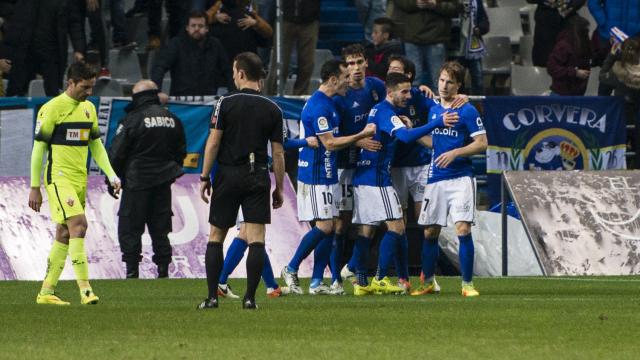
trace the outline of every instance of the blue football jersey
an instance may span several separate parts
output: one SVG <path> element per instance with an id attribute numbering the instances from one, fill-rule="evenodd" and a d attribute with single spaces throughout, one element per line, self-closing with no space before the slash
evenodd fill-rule
<path id="1" fill-rule="evenodd" d="M 301 113 L 301 138 L 320 135 L 329 132 L 333 132 L 334 136 L 338 136 L 340 122 L 332 99 L 322 92 L 318 90 L 308 99 Z M 298 180 L 307 184 L 323 184 L 325 185 L 337 183 L 336 153 L 328 150 L 323 146 L 321 141 L 319 141 L 319 147 L 315 149 L 308 147 L 301 148 L 299 156 L 298 167 Z"/>
<path id="2" fill-rule="evenodd" d="M 452 128 L 442 127 L 434 129 L 432 133 L 433 143 L 433 150 L 432 163 L 428 177 L 428 183 L 468 176 L 473 176 L 473 171 L 470 157 L 458 157 L 445 168 L 437 167 L 434 162 L 440 155 L 454 149 L 463 147 L 467 145 L 471 142 L 473 137 L 486 133 L 479 113 L 473 105 L 467 103 L 460 108 L 454 110 L 445 108 L 439 104 L 432 107 L 429 115 L 429 119 L 434 120 L 441 116 L 445 112 L 457 112 L 459 116 L 459 121 Z"/>
<path id="3" fill-rule="evenodd" d="M 396 140 L 394 136 L 395 131 L 405 126 L 397 115 L 397 109 L 386 100 L 372 108 L 368 118 L 368 123 L 372 123 L 376 124 L 376 133 L 373 138 L 382 144 L 382 148 L 378 152 L 373 152 L 361 149 L 353 180 L 353 185 L 362 185 L 383 187 L 392 185 L 390 172 L 391 168 L 391 164 L 394 154 Z"/>
<path id="4" fill-rule="evenodd" d="M 349 89 L 345 96 L 335 96 L 334 100 L 340 119 L 340 134 L 347 136 L 356 134 L 363 130 L 366 124 L 370 110 L 378 103 L 386 98 L 386 89 L 384 83 L 379 79 L 372 77 L 367 77 L 365 80 L 365 86 L 360 89 Z M 355 145 L 353 145 L 338 151 L 338 167 L 341 169 L 355 168 L 359 150 Z"/>
<path id="5" fill-rule="evenodd" d="M 430 163 L 431 159 L 431 150 L 423 146 L 417 142 L 406 144 L 402 142 L 398 142 L 396 146 L 395 155 L 392 163 L 392 167 L 412 167 L 425 165 Z M 398 108 L 398 115 L 403 115 L 408 117 L 412 122 L 414 127 L 418 127 L 427 123 L 430 108 L 438 102 L 425 96 L 417 87 L 411 88 L 411 98 L 405 108 Z"/>

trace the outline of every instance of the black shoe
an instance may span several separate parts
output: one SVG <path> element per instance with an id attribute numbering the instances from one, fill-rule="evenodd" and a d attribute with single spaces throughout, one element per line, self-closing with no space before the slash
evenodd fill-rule
<path id="1" fill-rule="evenodd" d="M 245 309 L 256 309 L 258 308 L 255 302 L 255 300 L 245 299 L 244 301 L 243 299 L 242 308 Z"/>
<path id="2" fill-rule="evenodd" d="M 168 278 L 168 276 L 169 264 L 158 264 L 157 266 L 158 278 Z"/>
<path id="3" fill-rule="evenodd" d="M 209 309 L 214 308 L 218 308 L 218 300 L 214 298 L 209 299 L 208 297 L 207 299 L 206 299 L 195 308 L 198 310 Z"/>
<path id="4" fill-rule="evenodd" d="M 139 278 L 139 266 L 136 262 L 136 264 L 127 264 L 126 267 L 126 278 L 129 279 L 135 279 Z"/>
<path id="5" fill-rule="evenodd" d="M 127 51 L 136 49 L 138 45 L 136 41 L 133 41 L 129 42 L 117 42 L 113 43 L 113 49 L 119 50 L 122 51 Z"/>

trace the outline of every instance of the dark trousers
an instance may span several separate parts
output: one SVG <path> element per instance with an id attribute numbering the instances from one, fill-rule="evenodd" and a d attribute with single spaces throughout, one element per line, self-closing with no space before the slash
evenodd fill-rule
<path id="1" fill-rule="evenodd" d="M 101 7 L 102 9 L 102 1 L 100 0 L 98 7 L 95 11 L 89 11 L 86 7 L 86 2 L 83 7 L 84 15 L 88 20 L 90 28 L 90 43 L 94 44 L 100 55 L 100 62 L 102 67 L 106 67 L 108 64 L 108 58 L 106 38 L 105 33 L 106 32 Z"/>
<path id="2" fill-rule="evenodd" d="M 161 20 L 162 8 L 161 8 L 163 1 L 168 17 L 168 28 L 167 32 L 169 40 L 184 31 L 187 23 L 188 12 L 191 6 L 190 1 L 178 0 L 148 0 L 148 19 L 149 35 L 154 36 L 161 37 L 162 33 L 162 25 Z"/>
<path id="3" fill-rule="evenodd" d="M 111 22 L 112 30 L 112 39 L 113 43 L 117 43 L 122 44 L 126 43 L 127 38 L 126 34 L 125 23 L 125 19 L 124 4 L 123 0 L 109 0 Z"/>
<path id="4" fill-rule="evenodd" d="M 172 228 L 171 193 L 171 183 L 166 183 L 146 189 L 137 191 L 125 189 L 122 195 L 119 212 L 118 234 L 122 255 L 123 262 L 130 264 L 136 264 L 142 260 L 142 248 L 141 237 L 147 225 L 152 241 L 152 245 L 154 254 L 152 260 L 156 265 L 171 263 L 172 250 L 169 240 L 168 235 Z"/>
<path id="5" fill-rule="evenodd" d="M 14 60 L 12 68 L 9 74 L 9 81 L 6 96 L 26 96 L 30 81 L 35 78 L 35 74 L 41 74 L 43 78 L 45 94 L 51 97 L 59 95 L 62 88 L 63 76 L 56 52 L 45 54 L 40 54 L 31 50 L 23 60 Z"/>

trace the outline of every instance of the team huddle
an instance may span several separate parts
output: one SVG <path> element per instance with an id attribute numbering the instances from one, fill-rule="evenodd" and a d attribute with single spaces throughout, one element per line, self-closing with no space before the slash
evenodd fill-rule
<path id="1" fill-rule="evenodd" d="M 201 198 L 208 203 L 211 197 L 209 221 L 212 226 L 205 255 L 208 295 L 197 309 L 218 308 L 218 297 L 237 298 L 226 281 L 247 251 L 247 289 L 242 304 L 244 309 L 256 309 L 255 294 L 261 276 L 265 281 L 268 297 L 303 293 L 297 273 L 302 261 L 314 252 L 313 272 L 308 292 L 313 295 L 343 295 L 345 280 L 353 283 L 353 295 L 398 294 L 424 295 L 441 291 L 434 275 L 439 250 L 438 241 L 440 230 L 451 216 L 459 242 L 459 255 L 463 297 L 479 296 L 473 284 L 474 247 L 471 232 L 475 208 L 475 184 L 470 156 L 485 151 L 487 140 L 480 114 L 458 90 L 464 82 L 465 70 L 458 62 L 446 62 L 440 70 L 438 81 L 439 102 L 432 99 L 431 89 L 412 87 L 415 65 L 403 56 L 390 56 L 386 82 L 365 75 L 367 65 L 362 45 L 352 45 L 343 49 L 343 60 L 332 59 L 322 65 L 320 87 L 307 101 L 302 111 L 299 138 L 291 139 L 282 119 L 282 112 L 273 101 L 260 95 L 264 73 L 260 58 L 252 53 L 238 54 L 233 65 L 234 82 L 239 91 L 219 100 L 213 113 L 200 182 Z M 84 211 L 87 147 L 105 174 L 111 192 L 117 195 L 123 171 L 114 171 L 99 137 L 95 109 L 87 99 L 95 82 L 95 73 L 79 62 L 70 67 L 68 89 L 41 109 L 36 124 L 29 206 L 37 212 L 41 207 L 40 180 L 42 157 L 49 151 L 45 180 L 53 219 L 57 224 L 56 237 L 48 259 L 47 275 L 36 301 L 40 304 L 69 305 L 54 293 L 67 256 L 71 256 L 83 304 L 95 304 L 99 301 L 88 282 L 88 263 L 84 245 L 87 222 Z M 276 185 L 271 205 L 275 210 L 283 205 L 284 149 L 299 148 L 297 195 L 298 220 L 314 225 L 303 237 L 291 260 L 280 272 L 286 287 L 278 285 L 264 247 L 265 225 L 270 222 L 269 185 L 267 145 L 270 141 Z M 408 243 L 405 227 L 409 195 L 413 198 L 415 216 L 424 228 L 421 285 L 413 289 L 409 281 Z M 384 233 L 379 245 L 376 274 L 369 283 L 368 274 L 372 241 L 378 226 Z M 358 231 L 352 254 L 346 265 L 342 263 L 345 240 L 350 228 Z M 241 228 L 223 258 L 223 241 L 234 222 Z M 139 94 L 151 96 L 149 104 L 158 104 L 157 89 L 142 89 Z M 329 286 L 322 281 L 327 265 L 333 275 Z M 157 260 L 159 274 L 167 274 L 168 263 Z M 399 280 L 395 284 L 388 277 L 391 266 L 395 268 Z M 138 272 L 127 262 L 127 276 Z M 171 155 L 170 160 L 180 166 L 178 157 Z M 139 259 L 140 244 L 132 257 Z"/>
<path id="2" fill-rule="evenodd" d="M 450 215 L 459 238 L 463 296 L 479 296 L 472 282 L 474 250 L 471 234 L 475 205 L 475 185 L 470 156 L 484 151 L 488 145 L 480 114 L 457 92 L 464 80 L 465 69 L 456 62 L 446 63 L 442 68 L 439 79 L 440 102 L 430 99 L 430 89 L 412 87 L 414 65 L 403 56 L 392 56 L 386 83 L 376 78 L 365 76 L 366 64 L 363 47 L 353 44 L 343 50 L 344 61 L 331 60 L 322 65 L 322 85 L 307 101 L 302 112 L 299 139 L 284 139 L 284 148 L 300 147 L 297 192 L 298 221 L 313 222 L 311 230 L 304 236 L 289 263 L 280 273 L 287 287 L 279 287 L 266 254 L 262 275 L 270 297 L 278 297 L 286 293 L 303 294 L 297 274 L 301 262 L 313 252 L 314 260 L 309 295 L 345 295 L 343 280 L 352 281 L 354 295 L 409 293 L 413 295 L 424 295 L 441 291 L 434 276 L 438 253 L 438 235 Z M 409 194 L 415 205 L 414 210 L 419 224 L 424 226 L 421 286 L 411 290 L 408 267 L 408 244 L 405 228 Z M 240 233 L 228 249 L 218 287 L 217 296 L 238 298 L 227 284 L 228 276 L 240 261 L 247 247 L 241 225 Z M 371 243 L 377 227 L 385 224 L 386 230 L 379 246 L 376 276 L 369 283 L 367 276 Z M 344 238 L 350 226 L 357 226 L 357 237 L 351 258 L 347 264 L 340 264 L 344 249 Z M 397 284 L 391 282 L 387 275 L 393 262 L 398 276 Z M 332 273 L 331 286 L 323 283 L 323 274 L 328 265 Z"/>

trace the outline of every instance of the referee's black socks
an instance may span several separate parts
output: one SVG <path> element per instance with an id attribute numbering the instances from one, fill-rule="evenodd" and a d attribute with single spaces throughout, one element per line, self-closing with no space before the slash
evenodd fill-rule
<path id="1" fill-rule="evenodd" d="M 220 274 L 222 270 L 224 261 L 223 254 L 223 248 L 222 243 L 208 242 L 205 257 L 205 265 L 207 278 L 208 292 L 208 299 L 217 299 L 218 297 L 217 292 Z"/>
<path id="2" fill-rule="evenodd" d="M 258 287 L 263 269 L 265 256 L 265 247 L 264 243 L 255 242 L 248 245 L 249 249 L 246 261 L 247 283 L 247 289 L 244 298 L 245 301 L 250 300 L 255 303 L 255 295 L 257 287 Z"/>

